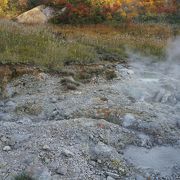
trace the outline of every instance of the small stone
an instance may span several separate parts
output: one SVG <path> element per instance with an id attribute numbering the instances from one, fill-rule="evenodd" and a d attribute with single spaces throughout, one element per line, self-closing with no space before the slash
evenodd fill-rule
<path id="1" fill-rule="evenodd" d="M 46 157 L 45 156 L 44 161 L 47 165 L 50 161 L 50 159 Z"/>
<path id="2" fill-rule="evenodd" d="M 3 149 L 3 151 L 10 151 L 11 149 L 11 147 L 9 146 L 5 146 Z"/>
<path id="3" fill-rule="evenodd" d="M 66 86 L 67 89 L 70 90 L 76 90 L 77 88 L 77 86 L 73 84 L 68 83 Z"/>
<path id="4" fill-rule="evenodd" d="M 91 158 L 94 159 L 99 160 L 97 159 L 101 160 L 104 160 L 104 158 L 110 159 L 111 157 L 111 155 L 116 154 L 118 153 L 112 148 L 112 147 L 100 142 L 101 143 L 99 143 L 94 147 L 92 148 L 91 153 Z"/>
<path id="5" fill-rule="evenodd" d="M 107 176 L 107 180 L 116 180 L 110 176 Z"/>
<path id="6" fill-rule="evenodd" d="M 2 136 L 1 139 L 2 142 L 6 143 L 8 140 L 8 138 L 4 136 Z"/>
<path id="7" fill-rule="evenodd" d="M 17 104 L 12 101 L 8 101 L 6 104 L 6 106 L 12 106 L 10 107 L 17 106 L 15 105 Z"/>
<path id="8" fill-rule="evenodd" d="M 4 102 L 0 101 L 0 107 L 3 107 L 4 106 Z"/>
<path id="9" fill-rule="evenodd" d="M 146 147 L 150 145 L 151 145 L 151 139 L 149 138 L 150 137 L 142 133 L 140 133 L 139 135 L 138 133 L 138 137 L 140 141 L 140 145 Z"/>
<path id="10" fill-rule="evenodd" d="M 77 91 L 73 93 L 76 95 L 81 95 L 83 93 L 79 91 Z"/>
<path id="11" fill-rule="evenodd" d="M 56 173 L 60 175 L 66 175 L 67 173 L 67 168 L 65 166 L 61 166 L 56 169 Z"/>
<path id="12" fill-rule="evenodd" d="M 176 125 L 180 130 L 180 119 L 178 117 L 176 120 Z"/>
<path id="13" fill-rule="evenodd" d="M 62 154 L 66 156 L 67 157 L 73 157 L 74 155 L 72 152 L 66 149 L 63 149 Z"/>
<path id="14" fill-rule="evenodd" d="M 61 79 L 61 82 L 63 85 L 68 83 L 73 84 L 78 86 L 81 84 L 79 82 L 75 81 L 73 77 L 71 76 L 67 77 L 63 77 L 65 78 Z"/>
<path id="15" fill-rule="evenodd" d="M 57 101 L 57 99 L 55 98 L 51 98 L 50 101 L 52 103 L 56 103 Z"/>
<path id="16" fill-rule="evenodd" d="M 134 71 L 130 69 L 128 69 L 127 72 L 129 75 L 133 75 L 134 73 Z"/>
<path id="17" fill-rule="evenodd" d="M 118 174 L 110 172 L 106 172 L 106 174 L 112 178 L 113 178 L 117 179 L 121 177 L 118 175 Z"/>
<path id="18" fill-rule="evenodd" d="M 31 119 L 27 117 L 24 117 L 17 122 L 20 124 L 25 124 L 26 125 L 32 123 L 32 120 Z"/>
<path id="19" fill-rule="evenodd" d="M 90 161 L 89 164 L 90 165 L 94 167 L 96 164 L 96 162 L 94 161 Z"/>
<path id="20" fill-rule="evenodd" d="M 107 101 L 109 100 L 105 97 L 101 97 L 101 99 L 100 97 L 101 101 Z"/>
<path id="21" fill-rule="evenodd" d="M 133 125 L 136 121 L 135 117 L 131 114 L 126 114 L 123 119 L 123 125 L 122 123 L 123 127 L 129 127 Z"/>
<path id="22" fill-rule="evenodd" d="M 46 80 L 48 76 L 47 74 L 43 73 L 39 73 L 37 77 L 38 80 Z"/>
<path id="23" fill-rule="evenodd" d="M 16 143 L 16 141 L 14 139 L 10 138 L 6 144 L 10 146 L 14 146 Z"/>
<path id="24" fill-rule="evenodd" d="M 27 171 L 28 175 L 30 175 L 33 179 L 42 180 L 52 180 L 50 171 L 49 171 L 47 167 L 41 166 L 31 165 L 33 166 L 28 167 L 26 171 Z"/>
<path id="25" fill-rule="evenodd" d="M 44 145 L 42 148 L 42 149 L 47 151 L 51 149 L 50 148 L 48 145 Z"/>

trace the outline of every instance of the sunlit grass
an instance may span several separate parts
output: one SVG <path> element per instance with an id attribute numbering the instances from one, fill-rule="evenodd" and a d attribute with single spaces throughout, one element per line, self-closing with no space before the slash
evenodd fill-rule
<path id="1" fill-rule="evenodd" d="M 168 39 L 173 35 L 171 26 L 157 25 L 142 25 L 144 24 L 126 26 L 120 25 L 115 27 L 104 25 L 73 26 L 54 26 L 50 25 L 42 26 L 30 26 L 20 25 L 12 22 L 1 20 L 0 23 L 0 63 L 18 63 L 33 64 L 48 69 L 57 70 L 63 68 L 64 65 L 70 63 L 97 63 L 104 60 L 108 60 L 111 61 L 114 56 L 118 60 L 127 59 L 127 50 L 137 52 L 149 56 L 155 56 L 159 58 L 163 56 Z"/>
<path id="2" fill-rule="evenodd" d="M 95 58 L 95 53 L 96 53 L 92 47 L 78 43 L 79 42 L 65 41 L 64 39 L 55 37 L 53 33 L 45 27 L 29 27 L 31 26 L 26 27 L 22 25 L 17 25 L 16 23 L 12 23 L 4 21 L 0 21 L 0 63 L 18 63 L 33 64 L 47 68 L 55 68 L 57 69 L 63 67 L 64 63 L 70 61 L 74 62 L 78 62 L 84 61 L 84 63 L 93 61 Z"/>
<path id="3" fill-rule="evenodd" d="M 90 26 L 76 27 L 72 30 L 71 27 L 59 28 L 57 26 L 57 31 L 58 31 L 65 35 L 72 40 L 77 41 L 86 45 L 90 45 L 98 49 L 104 50 L 106 52 L 113 53 L 117 54 L 123 58 L 127 56 L 125 50 L 130 49 L 141 53 L 144 55 L 148 55 L 160 57 L 163 55 L 167 41 L 172 35 L 172 29 L 170 26 L 158 25 L 146 25 L 140 24 L 138 25 L 131 25 L 127 27 L 119 26 L 115 28 L 107 26 L 100 25 L 94 26 Z"/>

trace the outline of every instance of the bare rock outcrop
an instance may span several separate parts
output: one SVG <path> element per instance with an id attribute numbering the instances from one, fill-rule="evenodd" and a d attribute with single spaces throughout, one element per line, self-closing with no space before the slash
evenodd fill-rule
<path id="1" fill-rule="evenodd" d="M 27 24 L 42 24 L 46 23 L 52 18 L 59 15 L 64 13 L 66 9 L 67 8 L 60 9 L 62 10 L 57 10 L 52 7 L 43 5 L 40 5 L 30 10 L 23 13 L 16 18 L 17 20 L 17 22 Z"/>

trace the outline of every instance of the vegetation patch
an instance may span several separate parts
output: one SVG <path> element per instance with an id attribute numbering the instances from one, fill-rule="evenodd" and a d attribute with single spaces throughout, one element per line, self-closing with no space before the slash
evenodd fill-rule
<path id="1" fill-rule="evenodd" d="M 25 173 L 23 173 L 14 177 L 14 180 L 36 180 Z"/>
<path id="2" fill-rule="evenodd" d="M 153 25 L 135 24 L 126 26 L 120 25 L 114 27 L 106 25 L 99 25 L 69 26 L 54 26 L 50 25 L 46 26 L 29 26 L 21 25 L 5 20 L 0 20 L 0 63 L 7 64 L 7 63 L 14 64 L 28 64 L 38 66 L 46 70 L 60 71 L 65 66 L 73 64 L 86 64 L 101 63 L 106 61 L 113 62 L 125 62 L 128 56 L 128 50 L 138 52 L 144 55 L 148 55 L 155 56 L 159 58 L 163 57 L 168 39 L 173 36 L 173 28 L 169 25 Z"/>
<path id="3" fill-rule="evenodd" d="M 34 0 L 1 0 L 0 5 L 1 5 L 0 12 L 0 16 L 5 15 L 17 14 L 21 12 L 25 11 L 34 7 L 41 4 L 45 4 L 49 6 L 53 6 L 57 9 L 61 9 L 65 7 L 66 9 L 66 13 L 62 15 L 58 16 L 57 15 L 53 22 L 60 23 L 66 23 L 75 24 L 79 23 L 83 24 L 96 23 L 101 23 L 105 21 L 110 21 L 125 22 L 127 23 L 137 21 L 147 21 L 160 22 L 164 21 L 172 23 L 173 21 L 177 24 L 180 15 L 178 11 L 180 6 L 179 1 L 173 0 L 147 0 L 91 0 Z"/>
<path id="4" fill-rule="evenodd" d="M 105 77 L 107 80 L 111 80 L 117 77 L 117 76 L 114 70 L 107 70 L 105 73 Z"/>

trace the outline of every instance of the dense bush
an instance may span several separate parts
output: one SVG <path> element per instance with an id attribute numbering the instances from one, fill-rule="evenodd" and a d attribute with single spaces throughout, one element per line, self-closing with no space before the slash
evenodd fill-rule
<path id="1" fill-rule="evenodd" d="M 0 0 L 0 15 L 2 15 L 6 9 L 8 5 L 8 0 Z"/>
<path id="2" fill-rule="evenodd" d="M 15 7 L 21 10 L 26 10 L 41 4 L 45 4 L 55 6 L 59 8 L 67 7 L 66 13 L 58 18 L 56 18 L 56 22 L 71 23 L 86 23 L 90 22 L 97 23 L 102 22 L 106 20 L 112 20 L 130 22 L 138 18 L 147 20 L 152 18 L 157 20 L 161 19 L 165 17 L 172 17 L 169 19 L 173 19 L 173 15 L 177 17 L 178 7 L 179 4 L 177 0 L 166 0 L 168 1 L 162 0 L 9 0 L 8 4 L 8 0 L 1 0 L 0 3 L 1 7 L 0 11 L 2 11 L 9 5 L 9 8 Z"/>
<path id="3" fill-rule="evenodd" d="M 178 2 L 175 0 L 168 1 L 160 0 L 125 0 L 51 0 L 50 3 L 54 5 L 62 7 L 62 6 L 66 6 L 67 8 L 67 12 L 63 17 L 61 16 L 59 20 L 62 22 L 76 23 L 77 22 L 101 22 L 105 20 L 116 20 L 121 21 L 130 22 L 134 20 L 138 17 L 147 17 L 147 19 L 151 17 L 155 18 L 156 20 L 156 17 L 166 17 L 170 15 L 175 16 L 178 10 Z"/>

